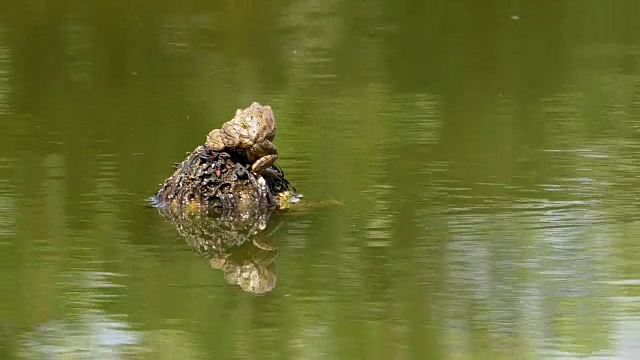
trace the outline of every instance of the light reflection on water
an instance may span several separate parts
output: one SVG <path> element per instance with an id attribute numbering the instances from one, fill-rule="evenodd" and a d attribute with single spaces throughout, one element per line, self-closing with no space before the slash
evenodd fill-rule
<path id="1" fill-rule="evenodd" d="M 52 320 L 39 325 L 33 330 L 20 335 L 18 340 L 19 348 L 18 355 L 25 358 L 48 358 L 71 357 L 75 359 L 118 358 L 126 356 L 127 346 L 141 345 L 141 334 L 132 329 L 126 316 L 119 314 L 106 314 L 96 306 L 100 304 L 117 300 L 117 296 L 109 296 L 100 293 L 100 289 L 106 289 L 119 286 L 109 281 L 115 274 L 92 272 L 85 269 L 62 275 L 59 282 L 64 288 L 63 296 L 68 305 L 69 315 L 63 320 Z"/>
<path id="2" fill-rule="evenodd" d="M 8 178 L 0 178 L 0 244 L 5 244 L 5 241 L 10 237 L 14 235 L 16 219 L 15 191 L 11 182 Z M 5 159 L 0 159 L 0 174 L 9 174 L 12 167 L 12 163 L 11 159 L 3 158 Z"/>

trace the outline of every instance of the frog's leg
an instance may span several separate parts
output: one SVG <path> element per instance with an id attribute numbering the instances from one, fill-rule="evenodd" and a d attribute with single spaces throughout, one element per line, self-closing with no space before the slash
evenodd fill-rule
<path id="1" fill-rule="evenodd" d="M 251 153 L 253 157 L 257 157 L 257 159 L 253 164 L 251 168 L 255 174 L 259 174 L 263 173 L 266 169 L 272 166 L 276 161 L 278 157 L 276 148 L 274 144 L 267 140 L 255 145 L 251 148 Z"/>
<path id="2" fill-rule="evenodd" d="M 274 154 L 264 156 L 258 159 L 252 166 L 252 172 L 256 173 L 257 174 L 268 173 L 271 177 L 271 173 L 267 172 L 266 170 L 274 164 L 277 159 L 278 155 Z"/>

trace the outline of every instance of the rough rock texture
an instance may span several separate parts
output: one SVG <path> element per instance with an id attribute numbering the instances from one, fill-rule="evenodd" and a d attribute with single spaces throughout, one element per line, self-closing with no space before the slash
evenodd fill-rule
<path id="1" fill-rule="evenodd" d="M 174 174 L 165 180 L 158 192 L 150 199 L 153 205 L 159 207 L 186 207 L 193 210 L 215 210 L 226 211 L 251 212 L 253 208 L 282 208 L 283 204 L 280 200 L 283 194 L 287 194 L 293 188 L 285 178 L 281 169 L 276 166 L 269 167 L 268 176 L 261 176 L 251 173 L 247 159 L 241 155 L 231 152 L 216 152 L 203 144 L 187 155 L 185 160 L 174 166 L 175 170 Z"/>

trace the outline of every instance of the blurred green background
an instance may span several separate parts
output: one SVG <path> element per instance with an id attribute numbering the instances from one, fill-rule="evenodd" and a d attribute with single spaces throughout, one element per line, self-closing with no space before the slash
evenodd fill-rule
<path id="1" fill-rule="evenodd" d="M 100 1 L 44 0 L 0 2 L 0 359 L 517 359 L 562 358 L 633 359 L 640 345 L 640 220 L 638 214 L 640 151 L 640 1 L 390 1 L 303 0 L 279 1 Z M 171 165 L 204 141 L 207 133 L 253 101 L 272 105 L 277 116 L 279 163 L 310 205 L 334 198 L 343 204 L 288 216 L 272 236 L 278 244 L 277 286 L 260 297 L 227 284 L 221 271 L 213 269 L 145 201 L 172 172 Z"/>

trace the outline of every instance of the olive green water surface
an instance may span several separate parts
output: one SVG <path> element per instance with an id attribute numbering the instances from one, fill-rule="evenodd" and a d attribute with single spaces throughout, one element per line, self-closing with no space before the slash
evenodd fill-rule
<path id="1" fill-rule="evenodd" d="M 59 1 L 5 1 L 0 6 L 0 359 L 531 359 L 554 358 L 633 359 L 640 350 L 640 8 L 638 1 L 492 1 L 461 0 L 455 1 Z M 270 237 L 278 255 L 268 260 L 273 289 L 258 296 L 226 281 L 224 272 L 199 255 L 145 201 L 172 172 L 171 165 L 204 141 L 207 133 L 253 101 L 271 105 L 277 115 L 279 163 L 304 197 L 305 211 L 287 215 Z"/>

